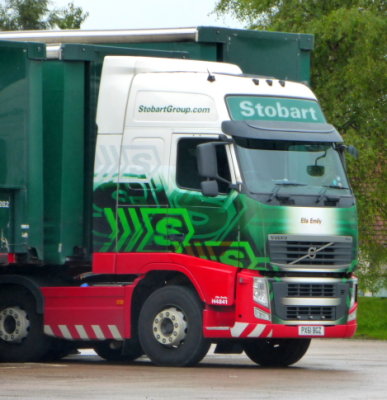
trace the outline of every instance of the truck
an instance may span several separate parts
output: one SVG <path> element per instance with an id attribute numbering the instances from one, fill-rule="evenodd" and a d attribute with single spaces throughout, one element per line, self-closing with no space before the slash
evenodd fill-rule
<path id="1" fill-rule="evenodd" d="M 9 362 L 57 360 L 80 348 L 92 348 L 106 360 L 133 361 L 145 354 L 156 366 L 192 366 L 201 361 L 213 344 L 215 353 L 243 353 L 260 366 L 289 366 L 303 358 L 313 338 L 349 338 L 356 332 L 357 284 L 356 276 L 358 237 L 355 198 L 346 174 L 345 153 L 356 154 L 326 119 L 318 101 L 308 85 L 314 36 L 205 27 L 171 30 L 124 31 L 2 32 L 0 36 L 0 361 Z"/>

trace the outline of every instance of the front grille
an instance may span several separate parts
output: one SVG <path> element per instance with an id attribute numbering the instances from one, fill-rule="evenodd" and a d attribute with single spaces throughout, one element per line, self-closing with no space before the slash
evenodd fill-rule
<path id="1" fill-rule="evenodd" d="M 352 259 L 354 258 L 352 237 L 345 236 L 313 237 L 294 235 L 269 235 L 268 247 L 271 263 L 278 265 L 287 269 L 296 269 L 297 267 L 305 269 L 311 266 L 331 269 L 340 268 L 344 268 L 351 264 Z"/>
<path id="2" fill-rule="evenodd" d="M 286 318 L 289 320 L 335 320 L 335 307 L 325 306 L 288 306 L 286 309 Z"/>
<path id="3" fill-rule="evenodd" d="M 287 296 L 290 297 L 336 297 L 335 285 L 331 284 L 313 284 L 297 283 L 292 284 L 288 284 Z"/>
<path id="4" fill-rule="evenodd" d="M 350 294 L 350 285 L 346 282 L 340 279 L 324 278 L 309 278 L 310 282 L 306 282 L 306 278 L 297 278 L 285 278 L 281 280 L 274 278 L 270 279 L 270 283 L 273 293 L 273 298 L 271 304 L 273 314 L 279 323 L 297 324 L 301 321 L 319 321 L 327 323 L 338 320 L 344 317 L 348 311 L 348 301 Z"/>

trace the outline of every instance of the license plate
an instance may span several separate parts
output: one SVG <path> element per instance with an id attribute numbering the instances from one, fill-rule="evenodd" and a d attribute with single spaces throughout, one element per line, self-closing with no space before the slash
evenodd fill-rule
<path id="1" fill-rule="evenodd" d="M 300 336 L 324 336 L 325 332 L 324 326 L 299 326 L 298 332 Z"/>

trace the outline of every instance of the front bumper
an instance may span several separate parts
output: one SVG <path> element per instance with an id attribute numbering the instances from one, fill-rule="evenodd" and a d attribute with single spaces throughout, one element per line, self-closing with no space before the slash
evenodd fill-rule
<path id="1" fill-rule="evenodd" d="M 310 277 L 290 278 L 265 278 L 267 283 L 269 301 L 258 303 L 260 296 L 253 296 L 254 290 L 254 282 L 262 281 L 262 277 L 258 277 L 257 272 L 245 270 L 238 275 L 237 282 L 235 304 L 231 307 L 206 306 L 203 315 L 203 332 L 205 337 L 210 338 L 248 339 L 255 338 L 305 338 L 316 337 L 339 338 L 348 338 L 353 336 L 357 327 L 356 315 L 357 311 L 356 292 L 357 282 L 356 278 L 343 279 Z"/>
<path id="2" fill-rule="evenodd" d="M 299 327 L 305 325 L 291 326 L 287 325 L 243 322 L 237 322 L 232 326 L 228 327 L 214 326 L 204 326 L 204 336 L 208 338 L 235 339 L 271 338 L 350 338 L 355 334 L 357 327 L 356 321 L 352 321 L 346 324 L 333 326 L 323 326 L 324 334 L 322 335 L 311 334 L 311 335 L 300 334 Z M 310 326 L 320 326 L 317 324 L 315 325 L 307 325 Z"/>

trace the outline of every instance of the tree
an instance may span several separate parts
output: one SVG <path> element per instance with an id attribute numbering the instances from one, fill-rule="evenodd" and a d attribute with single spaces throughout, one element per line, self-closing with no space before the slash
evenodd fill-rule
<path id="1" fill-rule="evenodd" d="M 356 272 L 359 279 L 359 290 L 363 293 L 369 293 L 372 295 L 376 295 L 380 289 L 387 287 L 387 272 L 385 268 L 379 260 L 375 259 L 374 255 L 368 256 L 367 260 L 362 259 L 362 253 L 360 253 L 360 260 L 359 267 Z"/>
<path id="2" fill-rule="evenodd" d="M 328 120 L 338 128 L 347 143 L 355 145 L 361 152 L 358 160 L 348 159 L 349 175 L 358 200 L 362 271 L 372 268 L 376 271 L 382 271 L 380 266 L 386 263 L 387 257 L 386 229 L 387 213 L 386 123 L 387 64 L 386 60 L 387 50 L 387 20 L 386 16 L 387 4 L 384 0 L 219 0 L 215 11 L 221 14 L 230 12 L 253 29 L 260 29 L 315 34 L 315 44 L 312 61 L 312 85 L 322 105 Z"/>
<path id="3" fill-rule="evenodd" d="M 56 10 L 50 14 L 50 21 L 53 25 L 58 27 L 60 29 L 79 29 L 89 14 L 86 11 L 85 14 L 80 7 L 75 7 L 73 3 L 69 3 L 67 7 L 62 9 Z"/>
<path id="4" fill-rule="evenodd" d="M 49 9 L 51 2 L 48 0 L 4 0 L 0 2 L 0 30 L 35 30 L 59 28 L 62 29 L 79 29 L 81 25 L 87 17 L 88 13 L 83 11 L 80 7 L 76 7 L 73 3 L 69 3 L 67 8 L 57 9 Z"/>

